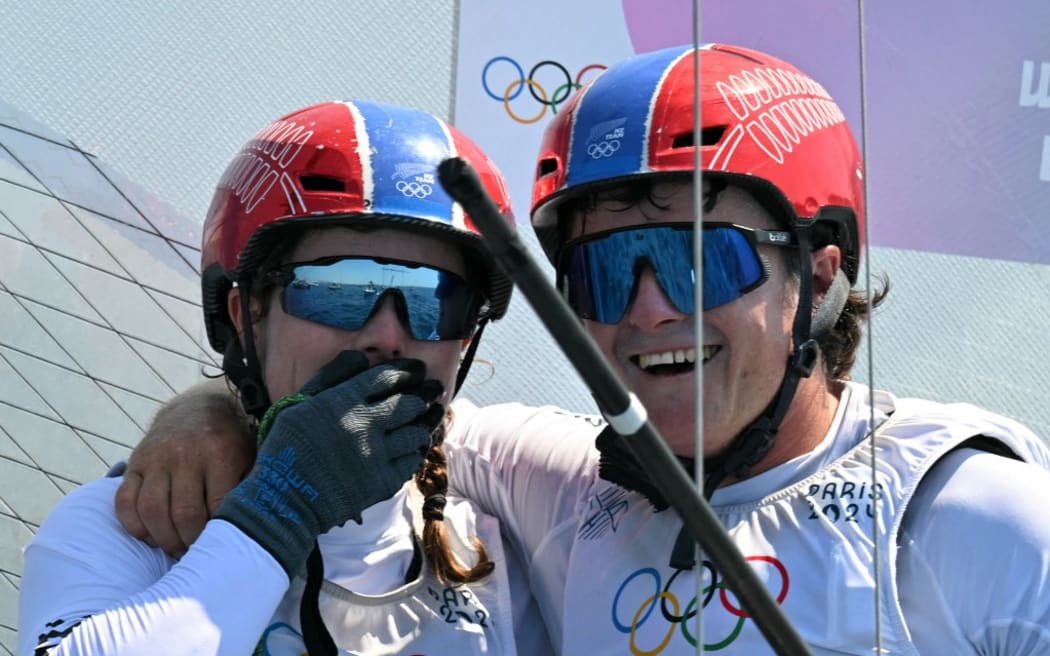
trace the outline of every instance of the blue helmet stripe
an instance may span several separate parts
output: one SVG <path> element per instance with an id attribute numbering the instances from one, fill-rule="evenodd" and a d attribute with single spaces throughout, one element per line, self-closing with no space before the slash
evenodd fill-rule
<path id="1" fill-rule="evenodd" d="M 436 172 L 438 163 L 456 153 L 447 132 L 437 119 L 418 111 L 374 103 L 355 104 L 362 115 L 371 151 L 370 156 L 374 187 L 372 212 L 431 218 L 451 225 L 453 218 L 453 202 L 438 183 Z M 406 139 L 404 135 L 412 135 L 412 139 Z"/>
<path id="2" fill-rule="evenodd" d="M 580 100 L 573 125 L 566 182 L 567 187 L 604 179 L 626 176 L 648 171 L 647 145 L 652 111 L 650 106 L 670 66 L 683 55 L 683 47 L 674 47 L 622 62 L 613 71 L 600 75 Z M 589 103 L 589 97 L 598 99 Z"/>

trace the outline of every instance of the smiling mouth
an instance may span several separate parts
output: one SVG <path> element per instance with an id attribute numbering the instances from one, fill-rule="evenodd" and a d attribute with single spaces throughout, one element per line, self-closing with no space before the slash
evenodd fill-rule
<path id="1" fill-rule="evenodd" d="M 647 373 L 658 375 L 676 375 L 693 371 L 696 359 L 696 348 L 688 348 L 654 353 L 650 353 L 631 356 L 630 360 L 641 369 Z M 703 363 L 707 362 L 720 350 L 720 346 L 703 346 Z"/>

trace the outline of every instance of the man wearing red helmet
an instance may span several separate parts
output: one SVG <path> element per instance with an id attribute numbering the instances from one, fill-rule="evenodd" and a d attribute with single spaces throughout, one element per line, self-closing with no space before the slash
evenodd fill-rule
<path id="1" fill-rule="evenodd" d="M 1026 427 L 971 406 L 904 399 L 849 381 L 862 323 L 870 308 L 864 294 L 849 291 L 857 276 L 864 214 L 861 158 L 843 115 L 823 87 L 793 66 L 758 51 L 713 44 L 700 50 L 702 131 L 694 134 L 694 50 L 675 48 L 635 57 L 611 67 L 577 95 L 547 128 L 536 170 L 532 220 L 563 294 L 679 458 L 705 458 L 704 491 L 730 535 L 815 653 L 919 653 L 1050 654 L 1050 516 L 1034 504 L 1050 483 L 1050 453 Z M 503 529 L 526 563 L 532 591 L 560 653 L 686 654 L 696 652 L 695 615 L 703 607 L 703 643 L 708 650 L 740 654 L 769 653 L 756 626 L 708 562 L 696 563 L 680 522 L 632 456 L 610 432 L 557 409 L 506 405 L 478 409 L 460 402 L 447 444 L 455 489 L 503 519 Z M 698 214 L 703 218 L 702 344 L 696 344 L 694 231 Z M 703 454 L 695 453 L 695 365 L 703 365 Z M 705 173 L 698 204 L 692 177 L 697 148 Z M 124 507 L 129 528 L 144 531 L 130 500 Z"/>
<path id="2" fill-rule="evenodd" d="M 113 513 L 116 477 L 93 482 L 72 492 L 55 508 L 27 548 L 20 594 L 20 653 L 264 654 L 407 653 L 512 654 L 516 652 L 511 605 L 513 576 L 495 518 L 448 494 L 448 474 L 441 442 L 450 417 L 444 410 L 474 352 L 465 350 L 486 323 L 505 314 L 512 285 L 492 262 L 472 221 L 433 180 L 439 162 L 454 155 L 470 160 L 507 219 L 513 222 L 502 177 L 485 155 L 457 130 L 425 112 L 369 102 L 322 103 L 287 115 L 261 131 L 241 149 L 218 184 L 204 227 L 201 270 L 204 314 L 210 344 L 222 355 L 227 381 L 239 390 L 244 412 L 258 420 L 259 452 L 240 466 L 244 478 L 222 501 L 197 541 L 177 560 L 123 532 Z M 532 630 L 522 645 L 542 645 L 546 634 Z"/>

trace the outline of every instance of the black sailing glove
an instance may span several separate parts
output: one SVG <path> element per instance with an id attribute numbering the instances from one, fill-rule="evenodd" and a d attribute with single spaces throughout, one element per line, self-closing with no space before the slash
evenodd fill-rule
<path id="1" fill-rule="evenodd" d="M 419 467 L 431 443 L 431 435 L 445 413 L 440 405 L 432 402 L 443 392 L 440 382 L 424 379 L 425 367 L 419 360 L 397 359 L 369 368 L 363 353 L 344 351 L 310 380 L 299 393 L 280 400 L 266 413 L 259 431 L 261 443 L 255 465 L 244 481 L 224 498 L 215 515 L 234 524 L 270 552 L 292 578 L 301 570 L 317 536 L 351 519 L 361 523 L 361 511 L 395 494 Z"/>

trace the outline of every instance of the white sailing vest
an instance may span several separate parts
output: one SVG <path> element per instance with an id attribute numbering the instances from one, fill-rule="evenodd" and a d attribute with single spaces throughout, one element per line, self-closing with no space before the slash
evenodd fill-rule
<path id="1" fill-rule="evenodd" d="M 1041 442 L 1021 425 L 966 404 L 946 405 L 911 399 L 900 400 L 876 391 L 876 408 L 891 416 L 876 431 L 877 458 L 873 485 L 870 442 L 866 439 L 811 476 L 748 505 L 713 507 L 734 541 L 815 654 L 872 654 L 875 643 L 873 515 L 878 517 L 878 548 L 883 650 L 894 655 L 916 654 L 900 607 L 896 577 L 897 541 L 904 513 L 921 479 L 941 457 L 971 437 L 981 435 L 1001 441 L 1018 456 L 1050 469 L 1050 457 Z M 703 607 L 703 644 L 709 654 L 773 654 L 757 627 L 707 562 L 690 571 L 672 570 L 667 563 L 681 523 L 672 510 L 656 513 L 645 498 L 600 479 L 578 506 L 579 523 L 571 553 L 564 604 L 562 654 L 696 654 L 695 613 L 698 605 Z M 699 596 L 696 575 L 704 577 Z"/>
<path id="2" fill-rule="evenodd" d="M 366 595 L 355 593 L 326 580 L 320 592 L 319 607 L 324 623 L 341 654 L 377 656 L 396 655 L 440 656 L 450 654 L 469 656 L 483 654 L 512 655 L 516 654 L 508 583 L 498 521 L 477 511 L 471 503 L 461 499 L 450 499 L 444 511 L 449 531 L 457 536 L 476 535 L 483 541 L 491 559 L 496 565 L 494 572 L 480 582 L 467 585 L 440 584 L 424 560 L 420 576 L 396 590 L 380 595 Z M 299 621 L 300 600 L 306 581 L 298 576 L 292 583 L 260 641 L 255 653 L 270 656 L 301 656 L 306 653 Z M 464 562 L 471 562 L 467 547 L 460 538 L 451 540 L 455 554 Z M 414 517 L 419 517 L 419 499 L 415 499 Z"/>

